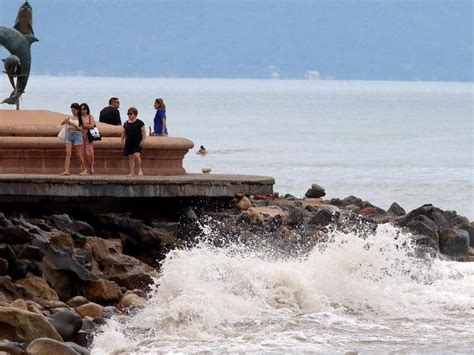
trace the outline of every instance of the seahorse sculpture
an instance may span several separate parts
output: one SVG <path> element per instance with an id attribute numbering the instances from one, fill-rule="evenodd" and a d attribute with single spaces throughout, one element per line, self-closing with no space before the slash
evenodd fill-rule
<path id="1" fill-rule="evenodd" d="M 34 36 L 32 16 L 33 12 L 31 5 L 26 0 L 19 9 L 15 25 L 11 28 L 0 26 L 0 45 L 4 46 L 9 51 L 11 55 L 3 59 L 5 72 L 8 76 L 13 88 L 13 90 L 9 97 L 3 100 L 2 103 L 11 104 L 17 104 L 20 97 L 24 92 L 28 81 L 31 67 L 31 44 L 39 40 Z"/>

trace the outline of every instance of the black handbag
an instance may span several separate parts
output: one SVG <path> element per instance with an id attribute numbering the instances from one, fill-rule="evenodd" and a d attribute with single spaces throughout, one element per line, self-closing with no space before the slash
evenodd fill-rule
<path id="1" fill-rule="evenodd" d="M 98 141 L 102 140 L 101 139 L 101 135 L 100 132 L 96 126 L 95 126 L 92 128 L 88 129 L 87 134 L 89 142 Z"/>

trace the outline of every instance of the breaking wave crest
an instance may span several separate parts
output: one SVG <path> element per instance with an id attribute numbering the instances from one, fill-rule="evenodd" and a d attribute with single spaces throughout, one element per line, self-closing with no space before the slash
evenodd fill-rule
<path id="1" fill-rule="evenodd" d="M 271 349 L 316 350 L 340 349 L 345 344 L 357 344 L 356 334 L 386 329 L 396 333 L 401 324 L 414 330 L 434 323 L 445 324 L 460 317 L 474 318 L 474 268 L 467 264 L 444 262 L 428 257 L 416 257 L 409 237 L 388 224 L 379 226 L 374 234 L 360 235 L 333 232 L 329 241 L 314 248 L 308 253 L 297 258 L 285 259 L 270 258 L 264 251 L 235 244 L 218 248 L 204 242 L 189 250 L 177 250 L 170 252 L 162 264 L 161 275 L 151 293 L 146 307 L 134 316 L 125 320 L 118 318 L 110 320 L 101 334 L 95 336 L 93 353 L 141 353 L 180 350 L 198 351 L 235 349 L 258 351 L 268 341 Z"/>

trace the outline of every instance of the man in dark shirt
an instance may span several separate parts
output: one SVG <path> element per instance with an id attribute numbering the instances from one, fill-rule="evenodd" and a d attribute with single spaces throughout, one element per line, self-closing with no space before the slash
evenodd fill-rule
<path id="1" fill-rule="evenodd" d="M 120 105 L 120 102 L 118 98 L 114 97 L 112 97 L 109 101 L 109 106 L 106 107 L 100 111 L 99 122 L 115 125 L 117 125 L 121 126 L 121 120 L 120 113 L 118 109 Z"/>

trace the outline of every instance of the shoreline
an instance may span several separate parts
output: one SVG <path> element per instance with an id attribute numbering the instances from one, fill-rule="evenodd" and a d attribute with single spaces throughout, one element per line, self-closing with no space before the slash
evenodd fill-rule
<path id="1" fill-rule="evenodd" d="M 275 257 L 297 257 L 328 241 L 331 231 L 340 231 L 361 237 L 374 233 L 378 226 L 389 222 L 405 233 L 411 233 L 418 258 L 460 261 L 474 261 L 474 223 L 452 211 L 443 211 L 431 205 L 424 205 L 407 213 L 395 203 L 386 211 L 354 196 L 339 199 L 323 200 L 324 189 L 314 184 L 304 200 L 290 196 L 262 195 L 246 196 L 238 193 L 230 204 L 212 204 L 176 205 L 166 214 L 150 210 L 139 215 L 130 210 L 120 213 L 88 213 L 84 211 L 45 215 L 33 209 L 0 212 L 0 332 L 8 341 L 0 342 L 0 349 L 11 349 L 54 346 L 64 352 L 69 348 L 87 355 L 95 333 L 112 316 L 128 317 L 143 307 L 147 301 L 147 292 L 159 273 L 160 262 L 175 248 L 191 248 L 205 238 L 217 247 L 236 242 L 270 250 Z M 202 226 L 211 227 L 212 235 L 225 237 L 212 239 Z"/>

